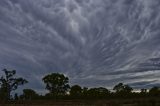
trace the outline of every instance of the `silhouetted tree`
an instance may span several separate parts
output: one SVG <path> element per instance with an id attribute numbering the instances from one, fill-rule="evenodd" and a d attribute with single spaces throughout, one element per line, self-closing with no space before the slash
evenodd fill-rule
<path id="1" fill-rule="evenodd" d="M 145 88 L 141 89 L 140 94 L 139 92 L 140 95 L 138 96 L 147 96 L 147 92 L 148 94 L 147 89 L 143 89 Z"/>
<path id="2" fill-rule="evenodd" d="M 18 100 L 19 98 L 18 94 L 16 93 L 15 92 L 14 99 L 14 100 Z"/>
<path id="3" fill-rule="evenodd" d="M 124 88 L 124 87 L 123 83 L 118 83 L 120 84 L 115 85 L 113 89 L 114 91 L 115 89 L 116 93 L 121 92 Z"/>
<path id="4" fill-rule="evenodd" d="M 97 88 L 90 88 L 87 93 L 90 98 L 104 98 L 108 96 L 110 92 L 109 91 L 108 89 L 101 87 Z"/>
<path id="5" fill-rule="evenodd" d="M 124 92 L 129 93 L 131 93 L 133 90 L 133 88 L 128 85 L 124 85 Z"/>
<path id="6" fill-rule="evenodd" d="M 125 85 L 122 83 L 118 83 L 120 84 L 115 85 L 113 89 L 114 90 L 116 91 L 116 95 L 119 96 L 124 96 L 125 97 L 130 95 L 133 90 L 134 89 L 129 86 L 130 85 Z"/>
<path id="7" fill-rule="evenodd" d="M 141 89 L 141 92 L 139 93 L 145 94 L 143 93 L 147 93 L 147 89 Z"/>
<path id="8" fill-rule="evenodd" d="M 69 83 L 69 81 L 68 77 L 67 77 L 62 74 L 57 73 L 54 73 L 47 75 L 42 79 L 46 85 L 46 89 L 49 90 L 52 95 L 57 96 L 62 96 L 66 94 L 70 87 L 68 83 Z"/>
<path id="9" fill-rule="evenodd" d="M 3 87 L 1 87 L 0 90 L 0 100 L 4 100 L 7 99 L 7 90 Z"/>
<path id="10" fill-rule="evenodd" d="M 10 96 L 11 92 L 12 91 L 17 89 L 19 85 L 22 85 L 28 82 L 28 81 L 20 77 L 18 78 L 15 77 L 16 71 L 15 70 L 9 71 L 6 69 L 1 70 L 5 73 L 5 76 L 3 76 L 0 78 L 0 82 L 1 90 L 0 91 L 2 91 L 2 94 L 6 96 L 3 97 L 6 97 L 7 100 L 9 100 L 11 95 Z"/>
<path id="11" fill-rule="evenodd" d="M 79 98 L 78 97 L 82 96 L 82 89 L 79 85 L 75 85 L 71 87 L 70 91 L 70 95 L 75 98 Z"/>
<path id="12" fill-rule="evenodd" d="M 33 100 L 37 98 L 38 98 L 38 94 L 33 90 L 31 89 L 24 89 L 23 91 L 23 95 L 22 93 L 21 98 L 22 98 L 26 100 Z"/>
<path id="13" fill-rule="evenodd" d="M 82 91 L 82 95 L 83 97 L 87 97 L 88 88 L 87 87 L 83 87 Z"/>
<path id="14" fill-rule="evenodd" d="M 149 94 L 152 96 L 159 96 L 160 94 L 160 88 L 158 87 L 154 87 L 149 90 Z"/>

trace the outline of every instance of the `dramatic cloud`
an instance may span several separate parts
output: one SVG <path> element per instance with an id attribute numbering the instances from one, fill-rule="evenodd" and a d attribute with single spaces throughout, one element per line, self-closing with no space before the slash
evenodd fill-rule
<path id="1" fill-rule="evenodd" d="M 159 23 L 160 25 L 160 1 L 156 0 L 1 0 L 0 5 L 0 68 L 16 69 L 19 75 L 23 76 L 31 82 L 27 86 L 41 91 L 44 87 L 41 78 L 46 74 L 54 72 L 58 72 L 66 74 L 70 79 L 70 84 L 79 84 L 82 86 L 104 86 L 109 88 L 120 82 L 128 83 L 134 87 L 137 88 L 149 87 L 155 85 L 159 85 L 160 79 L 160 36 Z"/>

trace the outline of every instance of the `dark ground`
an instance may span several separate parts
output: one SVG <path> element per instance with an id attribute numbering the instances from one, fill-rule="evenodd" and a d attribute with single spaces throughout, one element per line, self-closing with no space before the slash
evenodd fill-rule
<path id="1" fill-rule="evenodd" d="M 140 98 L 138 99 L 117 99 L 107 100 L 109 99 L 103 100 L 67 100 L 47 101 L 46 100 L 40 101 L 20 101 L 16 103 L 15 102 L 9 103 L 1 103 L 0 106 L 160 106 L 160 98 L 152 98 L 146 99 Z"/>

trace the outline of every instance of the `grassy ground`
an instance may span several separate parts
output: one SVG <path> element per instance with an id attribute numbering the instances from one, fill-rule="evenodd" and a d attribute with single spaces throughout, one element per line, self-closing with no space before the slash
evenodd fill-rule
<path id="1" fill-rule="evenodd" d="M 160 106 L 160 99 L 158 98 L 153 98 L 155 99 L 151 98 L 153 99 L 122 99 L 106 100 L 69 100 L 63 101 L 65 100 L 57 101 L 26 101 L 22 103 L 22 102 L 17 103 L 13 103 L 7 104 L 6 103 L 0 104 L 0 106 Z"/>

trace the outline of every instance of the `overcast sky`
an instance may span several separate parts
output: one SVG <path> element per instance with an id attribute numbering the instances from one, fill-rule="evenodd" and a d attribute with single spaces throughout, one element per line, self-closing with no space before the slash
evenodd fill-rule
<path id="1" fill-rule="evenodd" d="M 80 84 L 81 86 L 94 87 L 103 86 L 109 88 L 118 83 L 123 82 L 129 84 L 133 87 L 137 88 L 141 88 L 160 85 L 160 29 L 160 0 L 0 0 L 0 70 L 4 68 L 17 70 L 17 74 L 29 80 L 29 84 L 25 85 L 29 88 L 32 88 L 40 91 L 44 89 L 43 83 L 41 80 L 44 75 L 56 72 L 63 73 L 70 78 L 70 84 Z"/>

